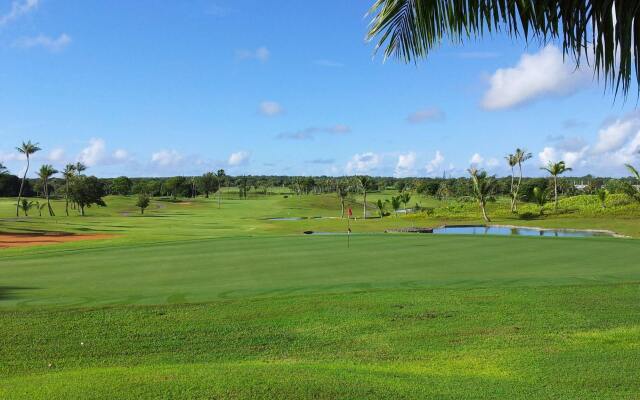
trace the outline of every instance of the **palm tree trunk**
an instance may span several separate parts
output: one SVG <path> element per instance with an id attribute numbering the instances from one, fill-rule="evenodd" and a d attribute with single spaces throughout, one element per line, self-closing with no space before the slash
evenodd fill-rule
<path id="1" fill-rule="evenodd" d="M 20 187 L 19 191 L 18 200 L 16 208 L 16 217 L 19 217 L 19 209 L 22 195 L 25 181 L 26 181 L 26 177 L 28 172 L 29 166 L 29 162 L 30 164 L 28 153 L 27 155 L 27 167 L 24 173 L 22 181 Z"/>
<path id="2" fill-rule="evenodd" d="M 344 209 L 345 211 L 344 203 L 344 199 L 341 198 L 341 219 L 345 218 L 344 217 Z"/>
<path id="3" fill-rule="evenodd" d="M 558 205 L 558 195 L 557 180 L 557 176 L 554 175 L 554 208 L 557 213 Z"/>
<path id="4" fill-rule="evenodd" d="M 48 183 L 46 182 L 45 181 L 45 186 L 46 198 L 49 212 L 50 216 L 55 216 L 55 214 L 52 208 L 50 201 L 50 199 L 48 187 Z"/>
<path id="5" fill-rule="evenodd" d="M 69 187 L 68 178 L 66 178 L 65 181 L 65 210 L 66 216 L 69 216 L 69 210 L 68 212 L 69 202 Z"/>
<path id="6" fill-rule="evenodd" d="M 523 178 L 522 167 L 521 163 L 519 163 L 519 176 L 517 184 L 515 189 L 513 201 L 514 201 L 514 211 L 518 212 L 517 211 L 517 198 L 521 184 L 522 178 Z"/>
<path id="7" fill-rule="evenodd" d="M 221 185 L 218 189 L 218 208 L 220 208 L 221 204 L 221 193 L 222 187 Z"/>
<path id="8" fill-rule="evenodd" d="M 366 219 L 366 213 L 367 215 L 366 208 L 366 199 L 367 193 L 365 189 L 364 193 L 363 210 L 363 219 Z"/>
<path id="9" fill-rule="evenodd" d="M 513 213 L 515 210 L 515 198 L 516 196 L 514 184 L 514 170 L 512 165 L 511 167 L 511 196 L 512 194 L 511 201 L 511 212 Z"/>
<path id="10" fill-rule="evenodd" d="M 491 221 L 486 212 L 485 205 L 485 203 L 481 202 L 480 205 L 482 211 L 483 217 L 483 218 L 485 221 L 486 222 L 491 222 Z"/>

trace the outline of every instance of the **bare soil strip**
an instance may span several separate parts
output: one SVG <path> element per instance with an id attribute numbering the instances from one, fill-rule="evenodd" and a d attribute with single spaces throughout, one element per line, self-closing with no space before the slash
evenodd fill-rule
<path id="1" fill-rule="evenodd" d="M 96 240 L 113 238 L 116 235 L 106 234 L 76 234 L 60 232 L 30 233 L 0 233 L 0 249 L 5 248 L 35 246 L 71 242 L 87 240 Z"/>

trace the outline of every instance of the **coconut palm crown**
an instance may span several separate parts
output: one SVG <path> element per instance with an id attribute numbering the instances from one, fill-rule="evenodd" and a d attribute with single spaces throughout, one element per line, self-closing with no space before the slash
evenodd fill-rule
<path id="1" fill-rule="evenodd" d="M 396 57 L 406 62 L 414 62 L 418 59 L 425 58 L 446 39 L 456 44 L 491 35 L 499 31 L 504 32 L 511 38 L 522 38 L 527 42 L 534 40 L 542 42 L 561 41 L 564 54 L 571 56 L 577 65 L 586 60 L 592 65 L 597 77 L 627 94 L 633 76 L 640 83 L 640 32 L 637 27 L 640 22 L 640 2 L 624 0 L 545 1 L 517 0 L 376 0 L 370 9 L 371 22 L 366 40 L 377 39 L 376 50 L 382 47 L 385 58 Z"/>

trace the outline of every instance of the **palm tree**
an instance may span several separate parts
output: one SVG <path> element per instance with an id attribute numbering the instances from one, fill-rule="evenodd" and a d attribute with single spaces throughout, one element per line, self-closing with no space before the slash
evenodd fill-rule
<path id="1" fill-rule="evenodd" d="M 36 204 L 32 201 L 28 201 L 27 199 L 22 199 L 20 205 L 20 207 L 23 211 L 26 217 L 27 215 L 28 217 L 28 211 Z"/>
<path id="2" fill-rule="evenodd" d="M 358 187 L 363 193 L 363 219 L 366 219 L 367 211 L 366 213 L 367 207 L 367 195 L 368 191 L 372 189 L 374 181 L 371 177 L 365 176 L 356 176 L 356 183 Z"/>
<path id="3" fill-rule="evenodd" d="M 30 140 L 25 143 L 24 141 L 21 146 L 15 149 L 26 156 L 27 164 L 21 183 L 19 191 L 18 199 L 16 209 L 16 216 L 19 216 L 19 210 L 21 203 L 21 199 L 23 192 L 24 186 L 29 168 L 30 164 L 30 156 L 35 153 L 42 149 L 38 145 L 38 143 L 32 143 Z"/>
<path id="4" fill-rule="evenodd" d="M 393 209 L 394 209 L 395 216 L 397 217 L 397 211 L 400 207 L 401 203 L 401 199 L 400 196 L 393 196 L 391 200 L 391 204 Z"/>
<path id="5" fill-rule="evenodd" d="M 82 171 L 83 173 L 86 169 L 87 171 L 87 166 L 81 162 L 79 160 L 75 165 L 75 169 L 78 175 L 82 175 Z"/>
<path id="6" fill-rule="evenodd" d="M 511 213 L 515 212 L 515 173 L 514 168 L 518 163 L 515 154 L 508 154 L 505 158 L 511 170 L 510 196 L 511 198 Z"/>
<path id="7" fill-rule="evenodd" d="M 342 180 L 337 183 L 336 188 L 336 193 L 340 200 L 341 210 L 341 219 L 344 218 L 345 208 L 345 201 L 351 189 L 349 184 L 346 180 Z"/>
<path id="8" fill-rule="evenodd" d="M 541 168 L 549 173 L 553 177 L 554 185 L 554 208 L 557 213 L 558 206 L 558 176 L 568 171 L 570 171 L 573 169 L 566 167 L 566 166 L 564 161 L 560 161 L 556 163 L 550 161 L 547 166 Z"/>
<path id="9" fill-rule="evenodd" d="M 539 206 L 539 214 L 543 216 L 543 209 L 546 202 L 548 196 L 548 192 L 545 190 L 539 187 L 534 187 L 533 190 L 533 199 L 535 203 Z"/>
<path id="10" fill-rule="evenodd" d="M 401 200 L 404 205 L 405 214 L 408 214 L 407 205 L 411 198 L 411 194 L 409 192 L 405 191 L 403 191 L 399 196 Z"/>
<path id="11" fill-rule="evenodd" d="M 471 176 L 474 194 L 482 212 L 483 217 L 486 222 L 491 222 L 491 221 L 486 212 L 486 203 L 493 192 L 495 187 L 495 180 L 487 175 L 486 171 L 480 171 L 475 168 L 471 168 L 467 170 Z"/>
<path id="12" fill-rule="evenodd" d="M 378 199 L 376 203 L 376 204 L 379 214 L 380 219 L 382 219 L 384 215 L 385 205 L 387 204 L 380 199 Z"/>
<path id="13" fill-rule="evenodd" d="M 372 18 L 366 40 L 378 39 L 376 49 L 383 48 L 385 59 L 394 56 L 408 63 L 426 57 L 446 39 L 456 43 L 461 43 L 502 31 L 512 38 L 548 42 L 555 39 L 561 41 L 565 55 L 572 55 L 576 66 L 587 57 L 592 63 L 598 77 L 626 93 L 629 89 L 632 75 L 640 82 L 640 71 L 636 63 L 640 56 L 640 43 L 635 32 L 640 21 L 640 12 L 636 2 L 625 0 L 590 0 L 570 2 L 560 1 L 448 0 L 376 0 L 368 13 Z"/>
<path id="14" fill-rule="evenodd" d="M 224 169 L 219 169 L 216 173 L 216 175 L 218 179 L 218 208 L 220 208 L 221 204 L 221 193 L 226 179 L 226 175 Z"/>
<path id="15" fill-rule="evenodd" d="M 519 191 L 523 176 L 522 164 L 526 161 L 532 158 L 532 154 L 523 149 L 517 148 L 514 156 L 519 169 L 519 175 L 518 179 L 517 184 L 513 193 L 512 202 L 513 202 L 512 207 L 512 212 L 515 211 L 517 212 L 517 203 Z"/>
<path id="16" fill-rule="evenodd" d="M 606 199 L 608 195 L 608 191 L 606 189 L 602 188 L 601 188 L 596 191 L 596 194 L 601 204 L 602 209 L 605 209 L 606 207 Z"/>
<path id="17" fill-rule="evenodd" d="M 49 183 L 50 178 L 54 175 L 58 173 L 58 171 L 54 169 L 51 165 L 46 164 L 41 166 L 40 170 L 38 171 L 38 175 L 42 183 L 44 194 L 47 201 L 47 204 L 50 216 L 56 216 L 53 210 L 50 202 Z"/>
<path id="18" fill-rule="evenodd" d="M 76 169 L 76 165 L 72 164 L 67 164 L 62 172 L 64 180 L 65 188 L 65 212 L 68 217 L 69 215 L 69 197 L 70 183 L 71 179 L 75 176 Z"/>
<path id="19" fill-rule="evenodd" d="M 640 183 L 640 172 L 630 164 L 625 164 L 626 168 L 630 171 L 637 181 L 638 180 Z"/>

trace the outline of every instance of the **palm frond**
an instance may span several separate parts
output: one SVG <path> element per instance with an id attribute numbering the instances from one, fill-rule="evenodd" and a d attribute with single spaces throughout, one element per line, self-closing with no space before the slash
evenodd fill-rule
<path id="1" fill-rule="evenodd" d="M 376 50 L 383 48 L 385 59 L 394 56 L 406 62 L 413 62 L 426 57 L 446 39 L 458 43 L 477 38 L 496 31 L 503 31 L 512 38 L 522 37 L 528 42 L 533 39 L 543 42 L 558 40 L 562 42 L 564 54 L 572 56 L 577 66 L 585 58 L 592 62 L 596 76 L 627 95 L 632 77 L 640 84 L 640 2 L 625 0 L 538 0 L 376 0 L 368 14 L 372 18 L 366 40 L 377 38 Z"/>

